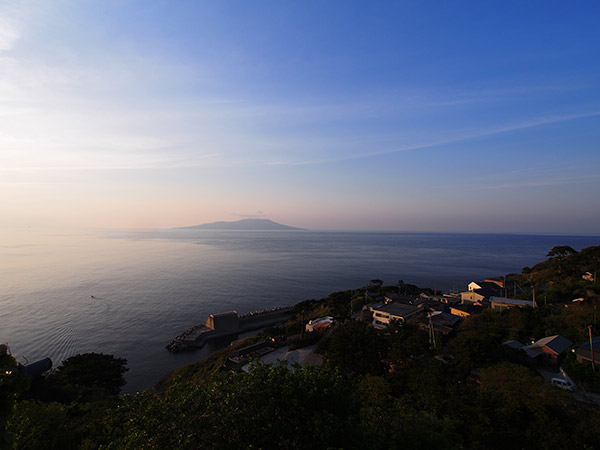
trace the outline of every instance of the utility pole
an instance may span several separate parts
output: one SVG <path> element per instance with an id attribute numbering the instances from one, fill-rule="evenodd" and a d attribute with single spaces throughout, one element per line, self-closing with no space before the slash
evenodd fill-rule
<path id="1" fill-rule="evenodd" d="M 535 295 L 535 285 L 533 282 L 532 276 L 530 272 L 530 283 L 532 287 L 532 291 L 533 299 L 532 297 L 533 303 L 533 308 L 537 307 L 536 306 Z"/>
<path id="2" fill-rule="evenodd" d="M 595 371 L 595 361 L 593 345 L 592 330 L 592 325 L 588 326 L 589 334 L 590 347 L 592 364 L 592 369 L 594 373 Z"/>
<path id="3" fill-rule="evenodd" d="M 435 332 L 434 330 L 432 321 L 430 313 L 429 314 L 429 321 L 430 339 L 430 343 L 435 351 L 436 348 Z"/>

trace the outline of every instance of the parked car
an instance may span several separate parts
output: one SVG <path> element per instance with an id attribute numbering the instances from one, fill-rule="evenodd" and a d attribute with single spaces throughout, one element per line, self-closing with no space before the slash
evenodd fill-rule
<path id="1" fill-rule="evenodd" d="M 573 384 L 566 380 L 562 378 L 554 377 L 551 381 L 552 384 L 557 387 L 564 390 L 573 391 Z"/>

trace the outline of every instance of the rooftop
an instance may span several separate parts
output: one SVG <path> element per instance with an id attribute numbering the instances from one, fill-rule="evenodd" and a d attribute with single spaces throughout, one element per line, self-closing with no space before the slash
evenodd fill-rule
<path id="1" fill-rule="evenodd" d="M 541 338 L 533 344 L 529 345 L 526 350 L 541 351 L 543 347 L 550 350 L 551 353 L 558 355 L 562 353 L 569 347 L 573 344 L 571 341 L 560 335 L 555 335 Z"/>
<path id="2" fill-rule="evenodd" d="M 391 315 L 401 317 L 413 314 L 422 310 L 415 306 L 411 305 L 396 303 L 390 303 L 388 304 L 372 308 L 372 310 L 380 311 L 385 312 Z"/>
<path id="3" fill-rule="evenodd" d="M 527 300 L 514 299 L 502 297 L 495 297 L 493 296 L 489 298 L 489 301 L 495 303 L 503 303 L 515 305 L 530 306 L 534 307 L 532 306 L 534 305 L 533 301 Z"/>

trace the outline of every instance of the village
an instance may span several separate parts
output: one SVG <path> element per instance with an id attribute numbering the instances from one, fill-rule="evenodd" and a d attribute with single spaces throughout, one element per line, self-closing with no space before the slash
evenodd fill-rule
<path id="1" fill-rule="evenodd" d="M 517 281 L 508 277 L 494 277 L 469 283 L 464 291 L 433 294 L 421 292 L 417 295 L 408 295 L 400 281 L 399 286 L 383 287 L 381 280 L 373 280 L 364 290 L 364 304 L 360 310 L 345 317 L 322 316 L 307 321 L 301 332 L 284 338 L 280 335 L 234 350 L 225 362 L 225 367 L 247 372 L 251 363 L 272 364 L 285 363 L 291 368 L 298 364 L 322 365 L 327 357 L 317 352 L 317 343 L 328 336 L 334 328 L 348 321 L 359 321 L 383 333 L 388 332 L 391 327 L 408 324 L 427 332 L 428 344 L 435 352 L 434 358 L 444 362 L 452 357 L 444 352 L 443 340 L 453 336 L 463 321 L 487 310 L 499 313 L 517 308 L 538 308 L 536 300 L 525 300 L 512 297 L 523 292 Z M 573 342 L 560 334 L 556 334 L 522 342 L 512 339 L 501 343 L 506 359 L 532 368 L 556 388 L 572 392 L 576 399 L 600 406 L 600 395 L 580 389 L 561 365 L 568 351 L 572 353 L 580 364 L 590 364 L 594 371 L 600 363 L 600 336 L 593 336 L 590 325 L 590 339 L 583 342 Z M 586 299 L 576 298 L 560 307 L 578 307 Z M 481 368 L 474 368 L 468 379 L 476 382 Z M 593 283 L 590 272 L 582 274 L 582 279 Z M 241 342 L 233 342 L 233 346 L 239 346 Z"/>

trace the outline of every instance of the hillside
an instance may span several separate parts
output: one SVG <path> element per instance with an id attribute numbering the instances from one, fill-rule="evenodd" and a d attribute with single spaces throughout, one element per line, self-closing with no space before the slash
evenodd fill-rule
<path id="1" fill-rule="evenodd" d="M 583 249 L 579 252 L 568 246 L 556 246 L 549 251 L 547 260 L 530 267 L 523 268 L 522 274 L 517 276 L 511 275 L 526 292 L 519 294 L 519 298 L 531 300 L 533 295 L 533 289 L 534 285 L 538 298 L 548 302 L 557 303 L 567 303 L 576 298 L 596 298 L 600 293 L 600 284 L 597 279 L 600 272 L 600 246 L 592 246 Z"/>

